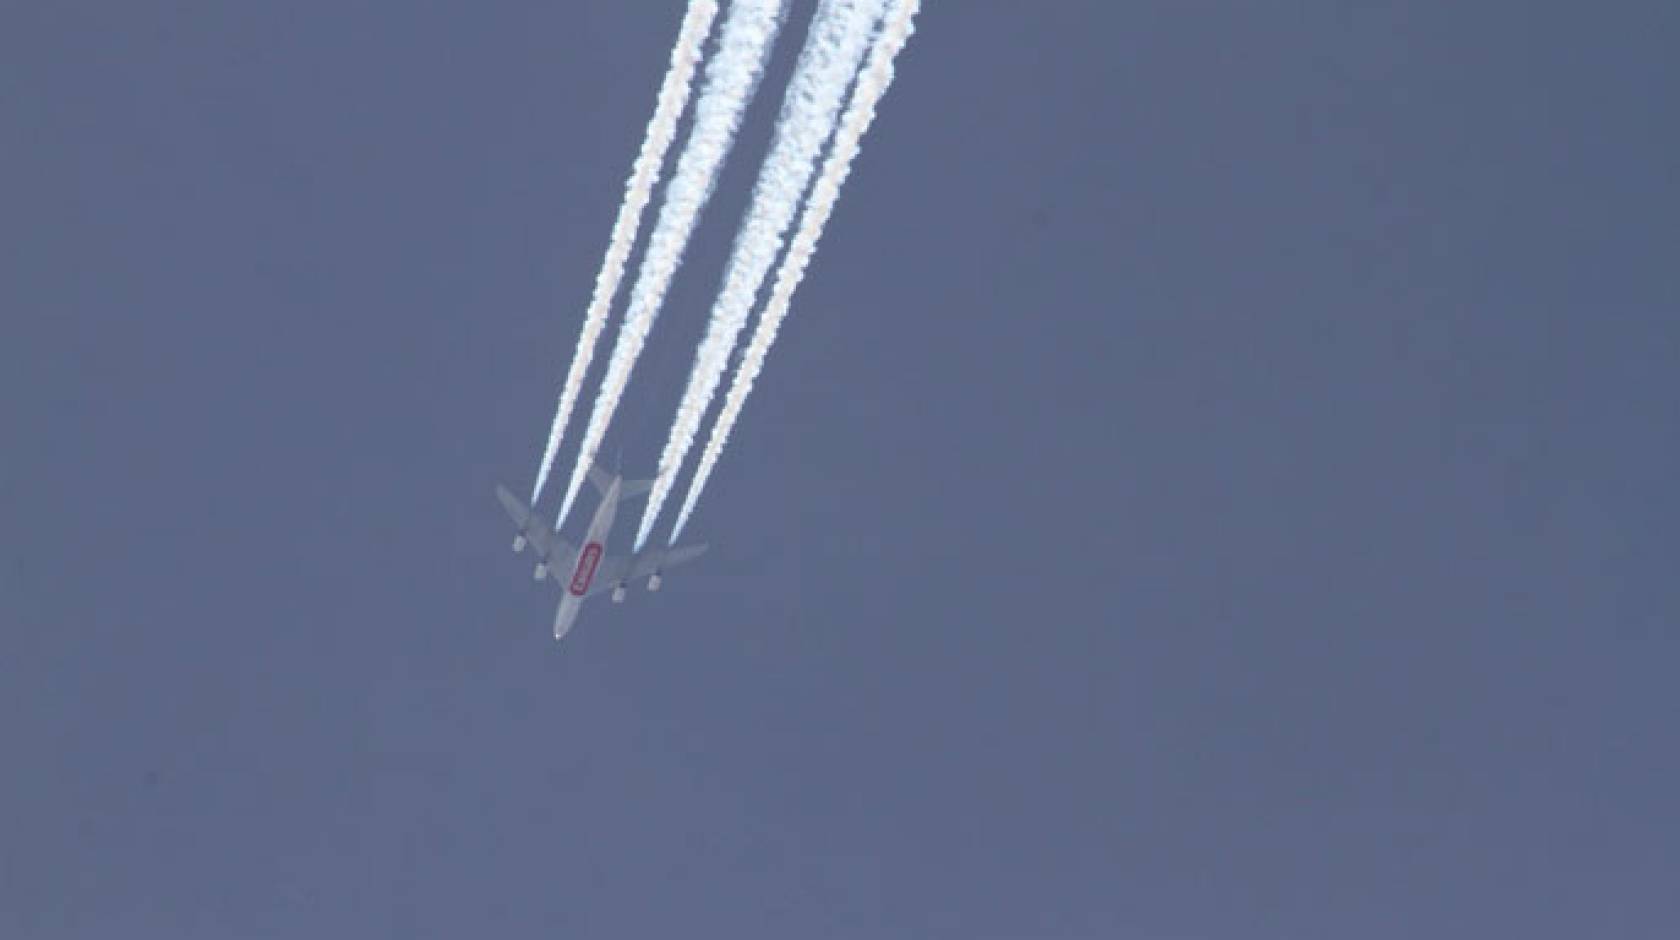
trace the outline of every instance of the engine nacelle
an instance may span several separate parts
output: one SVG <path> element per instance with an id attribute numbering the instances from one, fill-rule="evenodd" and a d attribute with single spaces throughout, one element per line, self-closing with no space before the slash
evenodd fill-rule
<path id="1" fill-rule="evenodd" d="M 547 576 L 548 568 L 546 563 L 538 563 L 535 567 L 533 574 L 533 579 L 538 581 L 542 580 Z"/>
<path id="2" fill-rule="evenodd" d="M 612 603 L 622 603 L 626 595 L 626 588 L 622 583 L 614 587 L 611 596 Z"/>
<path id="3" fill-rule="evenodd" d="M 662 578 L 661 574 L 656 572 L 649 577 L 647 583 L 647 590 L 651 592 L 655 592 L 659 590 L 662 584 Z"/>
<path id="4" fill-rule="evenodd" d="M 518 534 L 515 538 L 512 545 L 512 549 L 514 553 L 518 553 L 522 551 L 526 545 L 526 539 L 523 534 Z"/>

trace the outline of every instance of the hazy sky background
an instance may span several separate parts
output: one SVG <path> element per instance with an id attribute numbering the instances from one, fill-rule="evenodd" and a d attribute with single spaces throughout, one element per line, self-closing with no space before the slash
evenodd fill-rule
<path id="1" fill-rule="evenodd" d="M 528 487 L 609 227 L 681 14 L 668 2 L 112 3 L 13 5 L 0 23 L 0 755 L 0 935 L 22 937 L 747 937 L 1018 938 L 1673 937 L 1680 933 L 1679 693 L 1680 264 L 1679 7 L 1670 2 L 1265 3 L 931 0 L 784 332 L 691 529 L 714 553 L 620 608 L 594 602 L 563 645 L 547 635 L 557 595 L 513 555 L 492 484 Z M 653 462 L 814 3 L 797 0 L 768 76 L 609 439 L 632 473 Z"/>

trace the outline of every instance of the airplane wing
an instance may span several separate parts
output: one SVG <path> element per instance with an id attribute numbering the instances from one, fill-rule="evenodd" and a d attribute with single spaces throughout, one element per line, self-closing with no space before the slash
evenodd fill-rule
<path id="1" fill-rule="evenodd" d="M 612 589 L 622 582 L 628 580 L 631 559 L 626 556 L 608 556 L 601 561 L 597 567 L 594 577 L 583 597 L 587 598 Z"/>
<path id="2" fill-rule="evenodd" d="M 563 564 L 576 557 L 577 549 L 561 537 L 544 521 L 535 517 L 534 513 L 503 486 L 497 486 L 497 497 L 519 531 L 524 535 L 539 559 L 552 562 L 557 555 Z"/>
<path id="3" fill-rule="evenodd" d="M 705 543 L 666 550 L 647 550 L 635 556 L 607 556 L 598 565 L 593 581 L 583 597 L 589 597 L 628 582 L 662 572 L 691 561 L 709 548 Z"/>
<path id="4" fill-rule="evenodd" d="M 639 578 L 668 570 L 689 562 L 701 555 L 709 548 L 708 544 L 702 543 L 663 550 L 654 550 L 646 551 L 636 557 L 626 580 Z"/>

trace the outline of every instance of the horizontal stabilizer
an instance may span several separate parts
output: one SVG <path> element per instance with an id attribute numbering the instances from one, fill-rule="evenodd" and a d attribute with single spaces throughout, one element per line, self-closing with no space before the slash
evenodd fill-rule
<path id="1" fill-rule="evenodd" d="M 589 479 L 601 496 L 605 497 L 611 488 L 616 476 L 597 464 L 592 464 L 588 472 Z M 643 480 L 626 480 L 621 482 L 618 497 L 620 502 L 645 494 L 650 491 L 655 481 L 651 479 Z"/>

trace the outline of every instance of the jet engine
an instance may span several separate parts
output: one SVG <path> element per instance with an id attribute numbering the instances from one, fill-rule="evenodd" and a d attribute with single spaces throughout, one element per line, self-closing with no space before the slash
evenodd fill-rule
<path id="1" fill-rule="evenodd" d="M 512 549 L 514 553 L 518 553 L 522 551 L 526 544 L 526 539 L 523 534 L 518 534 L 513 541 Z"/>
<path id="2" fill-rule="evenodd" d="M 626 588 L 622 583 L 615 586 L 611 595 L 611 599 L 613 603 L 621 603 L 625 599 L 626 593 Z"/>
<path id="3" fill-rule="evenodd" d="M 548 569 L 546 562 L 539 562 L 535 567 L 533 574 L 533 580 L 543 580 L 547 575 Z"/>
<path id="4" fill-rule="evenodd" d="M 660 573 L 656 572 L 649 577 L 647 583 L 647 590 L 654 593 L 660 589 L 662 582 L 662 577 Z"/>

